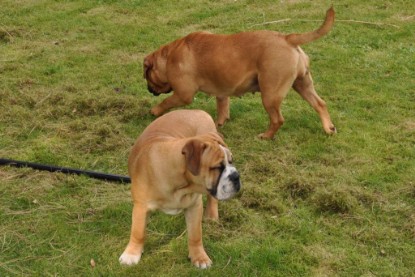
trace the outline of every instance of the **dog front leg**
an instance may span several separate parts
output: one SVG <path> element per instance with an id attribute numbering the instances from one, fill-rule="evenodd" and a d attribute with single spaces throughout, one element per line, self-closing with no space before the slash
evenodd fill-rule
<path id="1" fill-rule="evenodd" d="M 202 220 L 203 208 L 202 197 L 201 194 L 196 204 L 189 208 L 185 210 L 185 216 L 187 228 L 188 235 L 188 239 L 189 257 L 194 265 L 199 268 L 205 269 L 211 266 L 212 262 L 206 253 L 203 246 L 202 237 Z"/>
<path id="2" fill-rule="evenodd" d="M 130 265 L 136 264 L 140 261 L 143 250 L 145 235 L 146 222 L 147 212 L 147 208 L 145 205 L 138 203 L 134 203 L 133 211 L 132 216 L 132 226 L 131 231 L 130 240 L 126 248 L 123 253 L 120 257 L 119 260 L 121 264 Z"/>
<path id="3" fill-rule="evenodd" d="M 167 111 L 172 108 L 179 107 L 191 104 L 192 103 L 195 92 L 178 93 L 174 90 L 173 94 L 165 99 L 159 104 L 151 109 L 151 113 L 155 116 L 159 116 L 163 114 Z"/>
<path id="4" fill-rule="evenodd" d="M 229 109 L 230 103 L 230 98 L 228 97 L 216 97 L 217 105 L 217 125 L 220 126 L 224 125 L 225 121 L 229 119 L 230 119 L 230 107 Z"/>
<path id="5" fill-rule="evenodd" d="M 205 213 L 205 218 L 207 218 L 213 220 L 218 221 L 219 217 L 218 210 L 218 200 L 213 197 L 214 196 L 208 195 L 207 198 L 207 203 Z"/>
<path id="6" fill-rule="evenodd" d="M 283 99 L 282 97 L 267 97 L 267 95 L 263 93 L 262 98 L 263 104 L 269 116 L 270 121 L 268 130 L 264 133 L 258 135 L 259 138 L 264 139 L 273 139 L 275 134 L 279 128 L 283 125 L 284 121 L 284 119 L 281 113 L 280 108 L 281 103 Z"/>

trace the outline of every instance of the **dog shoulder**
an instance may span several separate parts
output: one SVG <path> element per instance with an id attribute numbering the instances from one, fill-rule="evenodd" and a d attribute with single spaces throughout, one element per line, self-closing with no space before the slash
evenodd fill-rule
<path id="1" fill-rule="evenodd" d="M 206 31 L 197 31 L 199 32 L 195 32 L 188 34 L 185 38 L 184 36 L 184 40 L 187 44 L 191 44 L 193 43 L 204 39 L 209 36 L 212 36 L 213 34 L 213 33 Z"/>

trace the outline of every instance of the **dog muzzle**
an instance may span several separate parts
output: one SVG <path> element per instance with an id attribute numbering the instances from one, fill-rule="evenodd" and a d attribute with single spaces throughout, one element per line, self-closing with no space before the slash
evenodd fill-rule
<path id="1" fill-rule="evenodd" d="M 215 190 L 210 190 L 210 191 L 212 195 L 213 196 L 219 200 L 226 200 L 232 198 L 233 196 L 239 192 L 241 187 L 240 176 L 238 172 L 235 167 L 231 165 L 227 165 L 224 169 L 221 175 L 218 183 Z"/>

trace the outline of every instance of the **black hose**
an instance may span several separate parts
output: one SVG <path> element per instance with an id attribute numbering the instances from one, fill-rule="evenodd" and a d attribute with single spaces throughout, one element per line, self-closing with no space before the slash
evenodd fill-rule
<path id="1" fill-rule="evenodd" d="M 43 170 L 53 172 L 61 172 L 66 174 L 70 174 L 85 175 L 93 178 L 110 181 L 117 182 L 126 183 L 130 183 L 131 179 L 127 176 L 117 175 L 97 172 L 86 170 L 82 170 L 63 167 L 58 166 L 46 165 L 28 162 L 0 158 L 0 165 L 7 165 L 17 167 L 19 168 L 24 167 L 28 167 L 39 170 Z"/>

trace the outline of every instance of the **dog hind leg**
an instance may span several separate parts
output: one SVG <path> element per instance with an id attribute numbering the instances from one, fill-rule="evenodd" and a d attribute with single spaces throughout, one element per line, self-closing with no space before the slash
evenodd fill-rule
<path id="1" fill-rule="evenodd" d="M 295 81 L 293 85 L 293 89 L 297 91 L 302 97 L 304 99 L 314 108 L 319 115 L 324 129 L 327 134 L 332 134 L 336 133 L 336 129 L 334 125 L 331 120 L 325 101 L 320 98 L 316 92 L 314 87 L 312 77 L 308 71 L 304 76 L 298 77 Z"/>
<path id="2" fill-rule="evenodd" d="M 284 118 L 282 115 L 280 107 L 283 100 L 287 94 L 292 84 L 293 76 L 290 71 L 286 70 L 282 71 L 272 70 L 264 70 L 266 73 L 258 76 L 259 85 L 261 93 L 262 103 L 269 116 L 270 123 L 267 131 L 258 135 L 259 138 L 264 139 L 273 139 L 275 134 L 278 130 L 284 123 Z"/>
<path id="3" fill-rule="evenodd" d="M 279 97 L 280 98 L 275 98 L 271 99 L 272 101 L 267 97 L 262 97 L 263 103 L 264 106 L 269 116 L 270 124 L 269 122 L 269 127 L 267 131 L 258 135 L 259 138 L 264 139 L 273 139 L 275 134 L 278 130 L 283 124 L 284 123 L 284 119 L 281 112 L 280 107 L 281 104 L 283 99 Z"/>
<path id="4" fill-rule="evenodd" d="M 230 112 L 229 108 L 230 104 L 230 100 L 229 97 L 216 97 L 217 105 L 217 125 L 220 126 L 224 125 L 225 121 L 229 119 L 230 119 Z"/>

